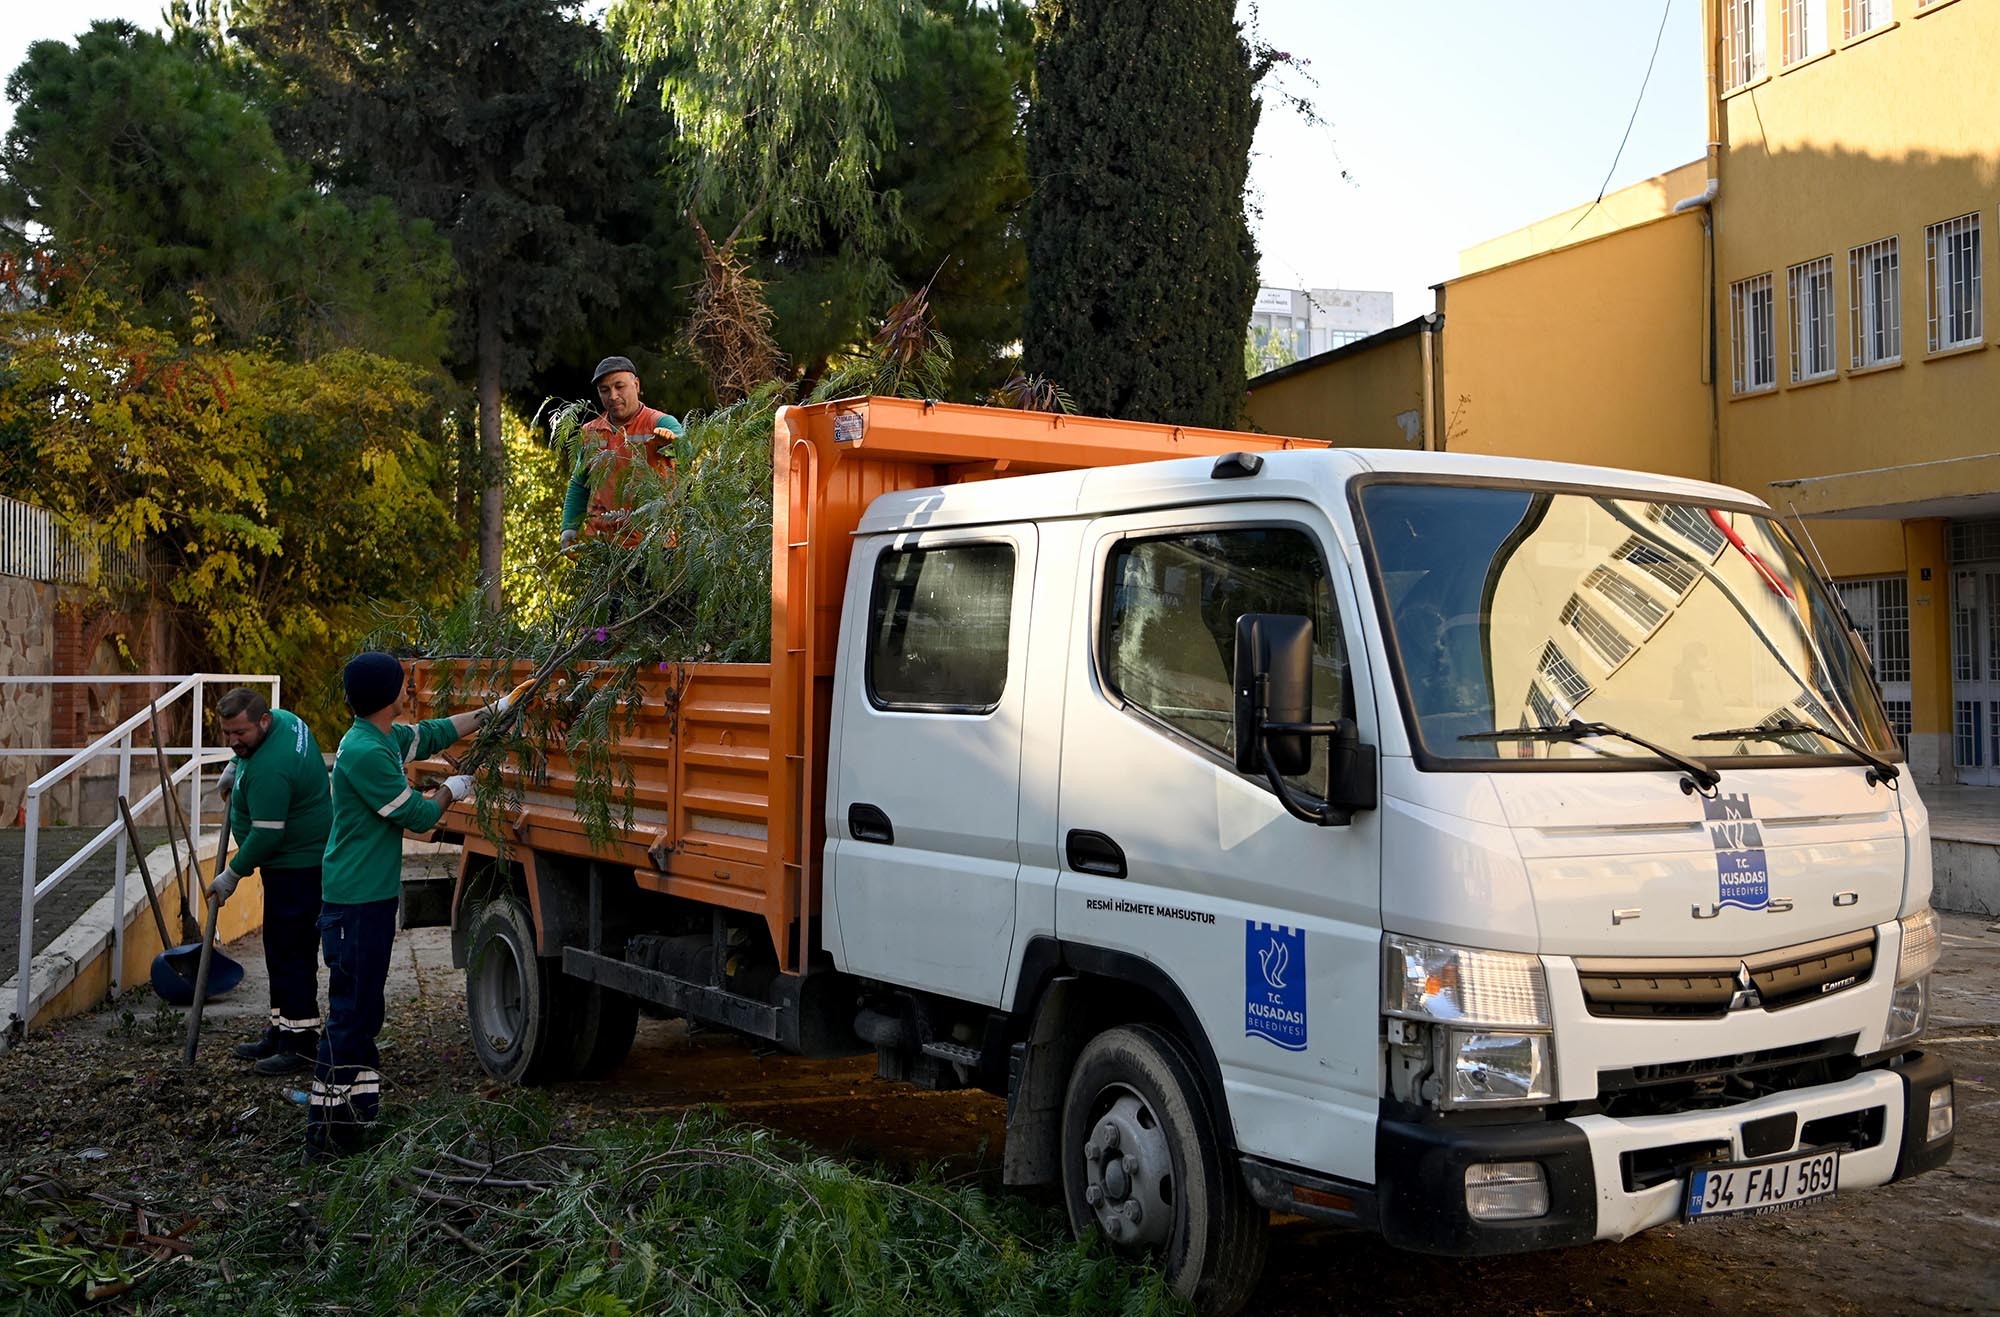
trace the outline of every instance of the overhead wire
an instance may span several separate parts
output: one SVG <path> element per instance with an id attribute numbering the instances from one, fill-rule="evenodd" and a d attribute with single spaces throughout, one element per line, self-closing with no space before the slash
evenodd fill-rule
<path id="1" fill-rule="evenodd" d="M 1630 116 L 1611 164 L 1594 200 L 1572 224 L 1569 231 L 1573 232 L 1601 204 L 1627 144 L 1650 82 L 1674 0 L 1665 0 L 1662 15 L 1653 48 Z"/>

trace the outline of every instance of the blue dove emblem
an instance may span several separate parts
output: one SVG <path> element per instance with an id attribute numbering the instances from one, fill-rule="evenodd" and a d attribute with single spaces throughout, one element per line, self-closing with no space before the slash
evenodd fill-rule
<path id="1" fill-rule="evenodd" d="M 1283 990 L 1287 985 L 1284 976 L 1289 965 L 1290 956 L 1288 947 L 1274 938 L 1268 947 L 1258 953 L 1262 974 L 1267 984 L 1274 989 Z"/>

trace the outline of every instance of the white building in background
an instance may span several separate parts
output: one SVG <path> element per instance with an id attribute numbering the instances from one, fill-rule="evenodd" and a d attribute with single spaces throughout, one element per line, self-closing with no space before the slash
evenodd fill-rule
<path id="1" fill-rule="evenodd" d="M 1386 329 L 1394 324 L 1393 296 L 1390 292 L 1319 288 L 1299 289 L 1260 287 L 1252 311 L 1249 329 L 1250 342 L 1269 368 L 1322 353 Z"/>

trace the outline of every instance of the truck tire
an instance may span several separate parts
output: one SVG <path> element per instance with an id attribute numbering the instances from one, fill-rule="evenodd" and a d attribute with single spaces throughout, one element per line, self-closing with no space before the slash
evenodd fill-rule
<path id="1" fill-rule="evenodd" d="M 558 968 L 536 955 L 534 935 L 527 911 L 511 893 L 490 898 L 470 920 L 466 969 L 466 998 L 470 1033 L 481 1067 L 495 1079 L 528 1086 L 560 1078 L 560 1067 L 569 1060 L 569 1039 L 564 1035 L 558 1002 L 563 986 Z"/>
<path id="2" fill-rule="evenodd" d="M 1100 1033 L 1084 1047 L 1072 1072 L 1062 1114 L 1062 1183 L 1071 1223 L 1079 1239 L 1101 1234 L 1120 1253 L 1154 1253 L 1164 1265 L 1171 1287 L 1203 1314 L 1219 1317 L 1238 1312 L 1249 1299 L 1263 1270 L 1269 1216 L 1253 1202 L 1232 1155 L 1223 1145 L 1218 1122 L 1191 1055 L 1173 1035 L 1151 1025 L 1129 1025 Z"/>
<path id="3" fill-rule="evenodd" d="M 568 1074 L 577 1079 L 598 1079 L 616 1069 L 628 1056 L 635 1037 L 639 1007 L 636 999 L 594 983 L 566 978 L 560 988 L 567 1001 L 565 1023 L 570 1043 Z"/>

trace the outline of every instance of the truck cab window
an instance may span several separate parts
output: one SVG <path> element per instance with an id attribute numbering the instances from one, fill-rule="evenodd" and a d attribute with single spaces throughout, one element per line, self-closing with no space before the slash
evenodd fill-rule
<path id="1" fill-rule="evenodd" d="M 876 707 L 927 712 L 983 713 L 997 707 L 1006 683 L 1015 558 L 1012 545 L 983 543 L 887 550 L 877 559 L 872 590 L 866 659 L 868 693 Z"/>
<path id="2" fill-rule="evenodd" d="M 1101 651 L 1106 682 L 1115 695 L 1166 727 L 1223 756 L 1229 755 L 1234 714 L 1233 673 L 1235 625 L 1239 615 L 1260 612 L 1312 617 L 1315 628 L 1313 718 L 1324 723 L 1347 715 L 1347 665 L 1337 610 L 1317 547 L 1306 533 L 1293 529 L 1263 527 L 1178 533 L 1122 542 L 1111 554 L 1106 573 Z M 1293 782 L 1301 790 L 1323 794 L 1326 775 L 1324 742 L 1317 742 L 1312 770 Z"/>

